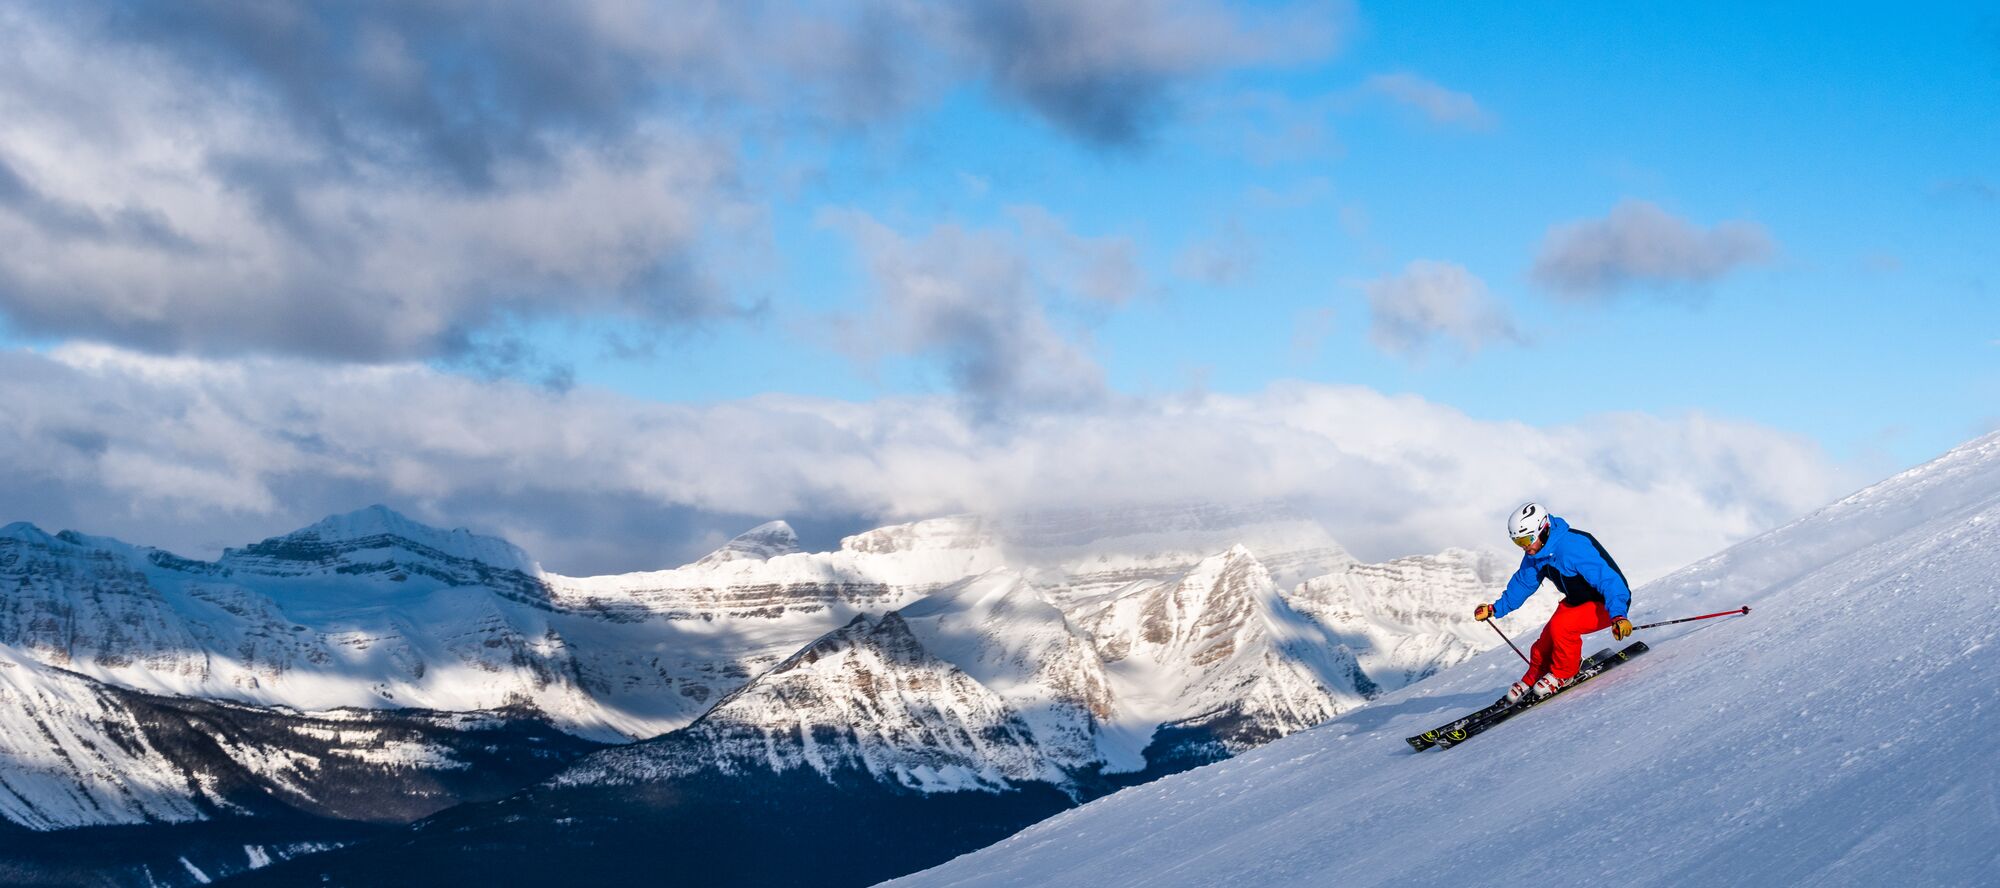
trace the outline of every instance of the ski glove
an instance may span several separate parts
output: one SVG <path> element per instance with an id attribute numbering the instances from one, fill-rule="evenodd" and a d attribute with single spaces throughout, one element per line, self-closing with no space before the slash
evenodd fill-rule
<path id="1" fill-rule="evenodd" d="M 1622 617 L 1615 619 L 1612 628 L 1613 634 L 1615 640 L 1621 640 L 1633 634 L 1634 628 L 1627 618 Z"/>
<path id="2" fill-rule="evenodd" d="M 1481 621 L 1485 621 L 1489 619 L 1493 616 L 1493 608 L 1491 604 L 1481 603 L 1475 609 L 1474 616 L 1475 620 Z"/>

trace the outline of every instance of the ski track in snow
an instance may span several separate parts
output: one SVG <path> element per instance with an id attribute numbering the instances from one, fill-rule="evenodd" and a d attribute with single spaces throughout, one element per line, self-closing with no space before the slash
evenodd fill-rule
<path id="1" fill-rule="evenodd" d="M 2000 643 L 2000 435 L 1994 435 L 1637 590 L 1634 614 L 1642 623 L 1751 605 L 1753 613 L 1640 633 L 1655 651 L 1454 749 L 1412 753 L 1402 739 L 1489 702 L 1519 671 L 1519 661 L 1504 647 L 1324 725 L 1217 764 L 1125 791 L 1050 819 L 996 845 L 891 884 L 899 886 L 1549 884 L 1607 882 L 1631 885 L 2000 885 L 2000 761 L 1994 754 Z M 1586 639 L 1586 652 L 1613 643 L 1602 633 Z M 1517 636 L 1534 629 L 1510 619 Z"/>

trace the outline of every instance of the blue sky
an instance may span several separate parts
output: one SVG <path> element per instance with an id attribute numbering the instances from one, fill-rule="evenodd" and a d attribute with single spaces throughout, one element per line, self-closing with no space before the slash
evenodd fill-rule
<path id="1" fill-rule="evenodd" d="M 1978 5 L 1864 6 L 1303 4 L 1169 0 L 620 4 L 287 3 L 238 8 L 106 2 L 21 4 L 0 15 L 0 353 L 9 365 L 0 433 L 2 515 L 208 552 L 380 500 L 427 520 L 503 533 L 576 573 L 672 564 L 768 517 L 790 517 L 828 546 L 844 531 L 947 512 L 1229 498 L 1290 501 L 1324 517 L 1368 557 L 1494 542 L 1484 530 L 1523 496 L 1597 512 L 1595 526 L 1660 540 L 1637 559 L 1665 569 L 1999 426 L 2000 15 Z M 1712 515 L 1701 532 L 1658 534 L 1658 515 Z"/>
<path id="2" fill-rule="evenodd" d="M 1649 14 L 1603 8 L 1501 9 L 1394 4 L 1362 9 L 1342 51 L 1318 63 L 1216 78 L 1188 88 L 1181 115 L 1137 148 L 1088 145 L 965 88 L 913 119 L 894 137 L 832 145 L 831 175 L 772 207 L 779 272 L 756 282 L 781 313 L 854 311 L 865 299 L 847 242 L 815 220 L 826 207 L 858 208 L 909 225 L 1004 225 L 1009 206 L 1043 206 L 1083 234 L 1131 237 L 1150 285 L 1125 308 L 1073 317 L 1117 391 L 1146 394 L 1195 386 L 1246 393 L 1282 376 L 1348 382 L 1433 398 L 1480 416 L 1553 424 L 1604 411 L 1712 411 L 1810 435 L 1839 456 L 1907 467 L 1990 427 L 2000 414 L 2000 307 L 1990 249 L 2000 235 L 2000 202 L 1975 184 L 2000 181 L 2000 52 L 1994 16 L 1970 4 L 1896 16 L 1723 7 Z M 860 366 L 778 320 L 700 332 L 653 361 L 599 360 L 585 337 L 550 337 L 549 348 L 577 364 L 582 379 L 652 398 L 712 400 L 776 391 L 854 399 L 947 388 L 921 360 Z M 1706 285 L 1637 289 L 1601 304 L 1567 304 L 1534 283 L 1527 273 L 1549 227 L 1601 215 L 1624 199 L 1648 200 L 1699 225 L 1746 219 L 1769 231 L 1776 255 Z M 1371 348 L 1362 282 L 1417 258 L 1459 263 L 1483 279 L 1532 341 L 1489 345 L 1470 355 L 1442 347 L 1417 360 Z M 1492 121 L 1479 129 L 1433 122 L 1411 108 L 1362 94 L 1362 82 L 1380 72 L 1410 72 L 1472 99 Z M 1242 278 L 1218 285 L 1174 278 L 1177 250 L 1228 236 L 1249 255 Z M 1282 102 L 1324 132 L 1282 158 L 1249 158 L 1272 124 L 1227 105 Z M 1297 347 L 1302 325 L 1325 327 L 1316 348 Z"/>

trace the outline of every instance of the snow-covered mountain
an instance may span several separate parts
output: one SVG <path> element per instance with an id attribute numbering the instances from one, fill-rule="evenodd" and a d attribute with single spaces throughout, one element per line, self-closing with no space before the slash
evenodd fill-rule
<path id="1" fill-rule="evenodd" d="M 766 884 L 806 879 L 862 885 L 968 850 L 1083 799 L 1234 754 L 1357 707 L 1383 685 L 1365 675 L 1357 649 L 1372 636 L 1331 630 L 1295 608 L 1254 553 L 1240 545 L 1195 561 L 1167 579 L 1132 579 L 1092 592 L 1036 584 L 1054 571 L 998 569 L 952 584 L 884 616 L 860 615 L 757 676 L 684 730 L 590 756 L 547 782 L 500 803 L 445 812 L 400 842 L 373 843 L 275 871 L 270 879 L 364 881 L 386 872 L 450 872 L 463 877 L 531 873 L 590 879 L 691 857 L 719 861 L 692 878 L 705 884 Z M 1318 591 L 1292 590 L 1304 602 L 1342 601 L 1349 628 L 1392 616 L 1414 626 L 1441 623 L 1489 594 L 1463 558 L 1450 556 L 1398 565 L 1390 572 L 1410 583 L 1428 576 L 1449 590 L 1378 613 L 1379 597 L 1333 593 L 1366 586 L 1366 578 L 1341 576 Z M 771 820 L 788 824 L 784 843 L 829 847 L 838 864 L 805 854 L 764 859 Z M 522 836 L 533 836 L 533 861 L 491 853 Z M 728 819 L 695 817 L 694 810 L 729 810 Z M 749 856 L 761 861 L 754 869 L 726 865 Z"/>
<path id="2" fill-rule="evenodd" d="M 426 528 L 379 507 L 329 519 L 298 532 L 228 552 L 214 564 L 72 532 L 50 535 L 23 523 L 0 529 L 0 582 L 13 590 L 0 603 L 0 641 L 35 659 L 120 686 L 148 692 L 315 710 L 349 707 L 479 711 L 528 702 L 579 732 L 614 740 L 638 720 L 600 705 L 564 631 L 574 621 L 559 611 L 526 555 L 500 540 Z"/>
<path id="3" fill-rule="evenodd" d="M 1052 602 L 1088 601 L 1114 587 L 1171 578 L 1241 538 L 1255 541 L 1296 573 L 1349 569 L 1355 563 L 1315 525 L 1279 510 L 1181 509 L 987 519 L 962 516 L 887 527 L 850 537 L 834 552 L 804 553 L 783 521 L 759 526 L 694 564 L 671 570 L 579 579 L 542 572 L 526 553 L 497 538 L 430 528 L 378 506 L 331 518 L 299 531 L 228 552 L 213 564 L 71 531 L 51 535 L 25 523 L 0 528 L 0 580 L 15 591 L 0 602 L 0 642 L 46 663 L 136 690 L 305 709 L 414 707 L 470 712 L 529 702 L 577 733 L 605 741 L 653 736 L 687 725 L 744 682 L 859 614 L 891 611 L 964 579 L 1010 564 L 1033 578 Z"/>
<path id="4" fill-rule="evenodd" d="M 1122 792 L 1043 822 L 1002 843 L 893 884 L 915 886 L 1525 884 L 1529 883 L 1911 885 L 1990 885 L 2000 873 L 2000 791 L 1990 741 L 2000 719 L 1992 688 L 2000 653 L 2000 437 L 1992 435 L 1635 591 L 1635 618 L 1663 619 L 1751 605 L 1751 614 L 1642 632 L 1653 652 L 1455 749 L 1412 754 L 1401 739 L 1489 701 L 1519 667 L 1511 651 L 1494 650 L 1360 711 L 1221 763 Z"/>
<path id="5" fill-rule="evenodd" d="M 1354 563 L 1302 583 L 1286 592 L 1287 603 L 1333 634 L 1351 652 L 1376 692 L 1394 691 L 1496 646 L 1499 640 L 1490 628 L 1465 619 L 1467 605 L 1493 599 L 1516 565 L 1488 553 L 1453 548 L 1437 555 L 1414 556 L 1377 564 Z M 1526 632 L 1540 626 L 1554 610 L 1556 600 L 1545 595 L 1532 598 L 1510 622 Z"/>
<path id="6" fill-rule="evenodd" d="M 190 821 L 200 819 L 216 805 L 217 790 L 185 771 L 147 737 L 137 718 L 117 693 L 85 678 L 43 666 L 0 645 L 0 763 L 0 816 L 33 829 L 46 830 L 78 825 Z"/>
<path id="7" fill-rule="evenodd" d="M 0 882 L 187 883 L 189 867 L 213 877 L 336 846 L 361 836 L 353 824 L 404 824 L 464 802 L 495 798 L 549 774 L 597 746 L 562 733 L 530 713 L 450 713 L 354 710 L 307 713 L 141 694 L 41 664 L 0 645 L 0 864 Z M 24 832 L 141 825 L 187 838 L 179 843 L 127 836 L 126 840 L 70 839 L 63 834 L 27 839 Z M 89 864 L 63 876 L 60 848 L 88 845 Z"/>
<path id="8" fill-rule="evenodd" d="M 1312 523 L 1280 510 L 1203 508 L 931 520 L 855 534 L 833 552 L 804 552 L 786 523 L 765 523 L 692 564 L 671 570 L 579 579 L 550 573 L 504 540 L 431 528 L 375 506 L 200 562 L 108 539 L 13 524 L 0 533 L 0 581 L 20 591 L 0 601 L 0 644 L 18 645 L 21 662 L 117 696 L 139 691 L 246 711 L 318 712 L 344 707 L 394 718 L 408 707 L 457 713 L 526 707 L 575 734 L 607 740 L 658 738 L 588 758 L 535 792 L 569 812 L 580 798 L 658 795 L 800 799 L 821 791 L 801 779 L 845 788 L 833 806 L 954 808 L 991 830 L 1018 825 L 1107 790 L 1227 756 L 1316 723 L 1475 652 L 1477 644 L 1439 628 L 1485 595 L 1478 561 L 1460 552 L 1384 565 L 1360 565 Z M 34 828 L 131 822 L 169 822 L 243 813 L 193 782 L 168 780 L 178 790 L 146 805 L 129 799 L 99 815 L 0 814 Z M 267 794 L 285 786 L 285 767 L 307 753 L 282 739 L 221 750 L 209 764 L 257 773 Z M 92 772 L 60 776 L 88 796 L 93 775 L 177 773 L 138 748 Z M 926 854 L 969 847 L 966 828 L 942 819 Z M 119 712 L 101 707 L 78 717 L 79 731 L 118 732 Z M 542 820 L 559 835 L 576 816 L 518 809 L 509 822 Z M 380 763 L 449 767 L 394 744 Z M 888 851 L 879 876 L 908 869 L 902 852 Z M 339 817 L 296 791 L 293 808 Z"/>
<path id="9" fill-rule="evenodd" d="M 862 616 L 809 645 L 723 700 L 689 728 L 656 740 L 604 753 L 560 776 L 558 786 L 665 781 L 704 771 L 738 775 L 809 769 L 829 778 L 858 773 L 920 791 L 995 790 L 1030 781 L 1074 788 L 1079 780 L 1213 761 L 1307 727 L 1364 704 L 1378 689 L 1343 638 L 1287 604 L 1269 571 L 1240 544 L 1164 581 L 1133 581 L 1112 592 L 1067 597 L 1068 613 L 1021 573 L 1000 569 L 948 587 L 879 619 Z M 1472 594 L 1451 608 L 1461 616 L 1480 593 L 1466 577 L 1452 577 Z M 1374 625 L 1350 598 L 1343 625 Z"/>
<path id="10" fill-rule="evenodd" d="M 1320 722 L 1363 703 L 1374 685 L 1358 668 L 1352 654 L 1331 633 L 1287 604 L 1268 571 L 1248 549 L 1240 546 L 1203 561 L 1178 579 L 1133 589 L 1090 610 L 1080 621 L 1096 640 L 1106 662 L 1114 709 L 1113 726 L 1127 740 L 1112 756 L 1113 771 L 1144 768 L 1156 728 L 1167 727 L 1176 744 L 1212 747 L 1207 759 L 1233 753 Z M 1185 758 L 1191 750 L 1161 750 L 1152 754 Z"/>
<path id="11" fill-rule="evenodd" d="M 654 741 L 616 749 L 563 773 L 554 780 L 556 786 L 612 785 L 670 781 L 708 772 L 748 777 L 808 769 L 830 780 L 850 775 L 925 791 L 1000 789 L 1014 782 L 1060 782 L 1064 764 L 1078 752 L 1057 742 L 1045 746 L 1033 725 L 995 692 L 926 649 L 903 616 L 893 612 L 878 619 L 862 616 L 790 657 L 726 699 L 690 727 Z M 1087 720 L 1044 712 L 1045 722 L 1078 724 L 1087 741 Z"/>
<path id="12" fill-rule="evenodd" d="M 577 733 L 606 741 L 651 736 L 685 725 L 752 676 L 858 613 L 891 609 L 996 562 L 995 550 L 907 547 L 897 552 L 868 551 L 869 537 L 837 552 L 811 555 L 786 551 L 787 527 L 767 524 L 687 569 L 580 580 L 544 573 L 520 550 L 498 539 L 426 527 L 377 506 L 237 550 L 211 564 L 69 531 L 53 536 L 25 523 L 0 528 L 0 582 L 13 590 L 0 603 L 0 640 L 32 658 L 121 686 L 152 692 L 315 710 L 348 707 L 476 711 L 529 703 Z"/>

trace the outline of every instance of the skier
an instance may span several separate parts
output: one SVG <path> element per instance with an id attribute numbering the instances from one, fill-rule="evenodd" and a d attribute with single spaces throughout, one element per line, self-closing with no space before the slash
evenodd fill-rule
<path id="1" fill-rule="evenodd" d="M 1515 510 L 1508 521 L 1509 536 L 1524 550 L 1524 558 L 1497 601 L 1475 607 L 1474 618 L 1482 621 L 1512 613 L 1548 579 L 1564 597 L 1531 650 L 1527 673 L 1510 687 L 1505 698 L 1514 703 L 1530 693 L 1543 697 L 1557 690 L 1580 670 L 1581 635 L 1611 627 L 1615 639 L 1622 640 L 1634 632 L 1627 617 L 1631 593 L 1624 575 L 1605 548 L 1589 533 L 1571 528 L 1563 518 L 1552 516 L 1532 501 Z"/>

